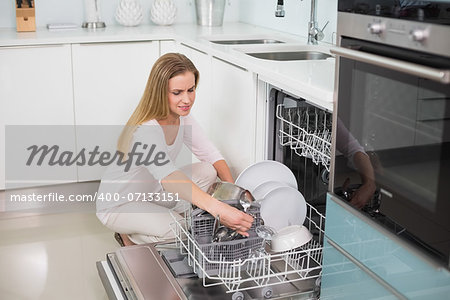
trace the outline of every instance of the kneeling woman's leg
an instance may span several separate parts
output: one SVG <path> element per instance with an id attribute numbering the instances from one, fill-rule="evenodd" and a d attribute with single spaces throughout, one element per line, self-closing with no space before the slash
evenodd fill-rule
<path id="1" fill-rule="evenodd" d="M 164 241 L 169 241 L 174 239 L 174 235 L 170 228 L 170 224 L 174 222 L 174 217 L 178 220 L 182 219 L 181 214 L 189 208 L 190 204 L 187 201 L 181 200 L 174 205 L 169 203 L 158 203 L 136 201 L 127 203 L 120 206 L 111 211 L 105 225 L 112 230 L 122 234 L 127 234 L 134 243 L 139 244 Z M 198 162 L 180 169 L 197 185 L 206 192 L 210 185 L 217 180 L 217 173 L 215 169 L 211 164 L 204 162 Z M 160 193 L 165 193 L 161 189 Z"/>
<path id="2" fill-rule="evenodd" d="M 129 236 L 130 240 L 137 244 L 141 244 L 164 241 L 169 241 L 174 239 L 174 235 L 170 228 L 170 224 L 174 222 L 174 217 L 178 220 L 183 219 L 180 215 L 174 211 L 171 212 L 168 208 L 149 202 L 144 202 L 137 201 L 133 202 L 127 203 L 116 208 L 111 212 L 105 225 L 112 230 L 122 234 L 126 234 Z"/>
<path id="3" fill-rule="evenodd" d="M 206 192 L 209 187 L 217 180 L 217 172 L 213 166 L 209 163 L 205 162 L 199 162 L 191 165 L 185 166 L 181 169 L 197 186 Z"/>

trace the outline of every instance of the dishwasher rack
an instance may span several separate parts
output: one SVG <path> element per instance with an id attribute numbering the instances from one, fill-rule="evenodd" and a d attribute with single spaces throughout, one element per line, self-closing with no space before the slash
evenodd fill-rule
<path id="1" fill-rule="evenodd" d="M 313 235 L 313 240 L 298 248 L 284 252 L 272 253 L 265 247 L 263 251 L 256 255 L 250 251 L 245 259 L 240 258 L 232 261 L 222 256 L 215 260 L 209 258 L 208 253 L 204 253 L 201 246 L 189 231 L 189 221 L 190 211 L 185 213 L 185 217 L 180 219 L 173 214 L 174 223 L 170 226 L 176 237 L 176 244 L 182 254 L 187 254 L 189 264 L 202 279 L 204 287 L 219 285 L 224 285 L 228 293 L 234 293 L 232 299 L 243 299 L 243 295 L 240 291 L 259 288 L 263 288 L 264 297 L 269 298 L 273 295 L 271 286 L 292 282 L 312 279 L 318 281 L 321 275 L 322 265 L 322 257 L 325 217 L 307 202 L 307 214 L 304 224 Z M 210 265 L 215 265 L 218 272 L 211 274 L 207 272 Z"/>
<path id="2" fill-rule="evenodd" d="M 320 109 L 309 105 L 305 106 L 287 107 L 283 104 L 279 104 L 276 108 L 276 118 L 280 121 L 279 136 L 281 146 L 289 146 L 297 155 L 311 158 L 316 165 L 321 164 L 329 171 L 331 159 L 331 134 L 332 118 L 331 114 Z"/>

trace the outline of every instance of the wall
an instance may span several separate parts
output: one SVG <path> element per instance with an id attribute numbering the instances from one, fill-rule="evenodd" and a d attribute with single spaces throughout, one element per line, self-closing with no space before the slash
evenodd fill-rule
<path id="1" fill-rule="evenodd" d="M 265 27 L 307 37 L 307 31 L 310 14 L 311 0 L 284 0 L 285 18 L 279 18 L 275 17 L 275 13 L 277 0 L 241 0 L 239 3 L 239 20 L 242 22 Z M 336 36 L 332 32 L 336 32 L 337 12 L 337 0 L 317 0 L 317 16 L 319 28 L 323 27 L 327 21 L 331 21 L 324 30 L 325 36 L 323 41 L 330 43 L 336 41 Z"/>
<path id="2" fill-rule="evenodd" d="M 286 32 L 297 35 L 306 36 L 310 13 L 310 0 L 284 0 L 286 14 L 284 18 L 278 18 L 274 16 L 277 0 L 227 0 L 224 19 L 225 22 L 234 22 L 239 21 Z M 49 23 L 67 22 L 81 24 L 84 20 L 84 0 L 36 0 L 36 26 L 42 27 Z M 316 0 L 318 4 L 318 12 L 317 12 L 319 27 L 323 27 L 326 21 L 330 21 L 324 32 L 325 36 L 324 41 L 331 43 L 335 41 L 336 22 L 337 0 Z M 196 23 L 195 0 L 174 0 L 178 9 L 178 13 L 175 23 Z M 0 0 L 0 27 L 15 28 L 15 11 L 14 0 Z M 120 0 L 98 0 L 101 7 L 102 18 L 107 24 L 117 24 L 114 18 L 114 13 Z M 153 0 L 140 0 L 145 12 L 143 24 L 152 24 L 149 11 Z"/>
<path id="3" fill-rule="evenodd" d="M 36 26 L 43 27 L 50 23 L 55 23 L 66 22 L 80 24 L 84 21 L 84 0 L 35 0 L 36 4 Z M 196 22 L 196 17 L 194 0 L 174 0 L 177 6 L 178 15 L 174 23 L 191 23 Z M 0 27 L 12 28 L 16 28 L 15 13 L 15 9 L 14 0 L 0 0 Z M 115 21 L 114 16 L 119 0 L 98 0 L 99 2 L 102 19 L 107 24 L 119 24 Z M 239 4 L 240 0 L 227 0 L 224 18 L 224 22 L 234 22 L 238 21 L 239 15 Z M 152 24 L 150 17 L 150 7 L 154 0 L 139 0 L 143 7 L 144 11 L 144 19 L 143 24 Z"/>

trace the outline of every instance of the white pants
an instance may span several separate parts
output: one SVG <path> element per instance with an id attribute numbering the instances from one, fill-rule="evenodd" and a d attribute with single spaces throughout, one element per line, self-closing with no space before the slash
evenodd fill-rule
<path id="1" fill-rule="evenodd" d="M 177 202 L 150 202 L 136 201 L 127 203 L 114 208 L 110 213 L 107 221 L 105 225 L 110 229 L 121 234 L 127 234 L 132 241 L 137 244 L 165 241 L 169 241 L 174 239 L 174 235 L 170 228 L 170 224 L 174 222 L 172 214 L 178 219 L 182 218 L 180 214 L 187 210 L 191 204 L 184 200 Z M 205 191 L 209 188 L 209 186 L 217 180 L 217 172 L 211 164 L 204 162 L 199 162 L 180 169 L 198 186 Z M 161 194 L 166 192 L 162 190 L 154 191 Z"/>

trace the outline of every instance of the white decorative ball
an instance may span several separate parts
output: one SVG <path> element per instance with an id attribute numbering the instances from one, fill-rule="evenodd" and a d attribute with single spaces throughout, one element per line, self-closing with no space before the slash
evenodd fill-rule
<path id="1" fill-rule="evenodd" d="M 174 21 L 176 17 L 177 12 L 177 8 L 173 0 L 155 0 L 153 3 L 150 11 L 151 17 L 152 22 L 159 25 L 171 25 Z"/>
<path id="2" fill-rule="evenodd" d="M 121 0 L 116 10 L 115 17 L 116 21 L 120 24 L 124 26 L 137 26 L 142 22 L 143 18 L 143 10 L 141 5 L 138 0 Z"/>

